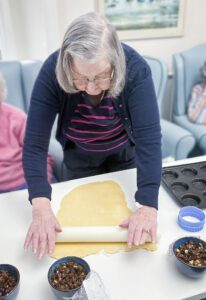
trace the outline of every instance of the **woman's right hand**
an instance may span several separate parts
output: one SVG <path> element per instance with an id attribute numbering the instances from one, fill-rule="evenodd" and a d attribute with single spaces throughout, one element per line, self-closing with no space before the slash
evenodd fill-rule
<path id="1" fill-rule="evenodd" d="M 56 218 L 52 210 L 50 201 L 48 198 L 40 197 L 32 199 L 32 222 L 27 233 L 24 245 L 24 249 L 29 249 L 28 248 L 31 243 L 33 253 L 37 254 L 40 260 L 43 256 L 43 255 L 47 253 L 52 254 L 54 250 L 56 233 L 61 232 L 61 227 Z"/>

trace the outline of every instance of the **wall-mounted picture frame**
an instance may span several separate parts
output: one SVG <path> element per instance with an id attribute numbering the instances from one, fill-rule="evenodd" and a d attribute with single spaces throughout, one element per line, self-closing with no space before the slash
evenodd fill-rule
<path id="1" fill-rule="evenodd" d="M 184 23 L 184 18 L 186 6 L 186 0 L 96 0 L 96 10 L 105 16 L 113 25 L 116 29 L 121 40 L 126 40 L 156 38 L 175 37 L 183 35 Z"/>

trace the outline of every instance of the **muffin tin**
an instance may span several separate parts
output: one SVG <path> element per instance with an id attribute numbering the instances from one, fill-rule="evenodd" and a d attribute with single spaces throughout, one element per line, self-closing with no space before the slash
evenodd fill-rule
<path id="1" fill-rule="evenodd" d="M 162 181 L 164 185 L 167 189 L 173 198 L 182 206 L 195 206 L 201 208 L 206 208 L 206 161 L 204 162 L 195 163 L 189 164 L 176 166 L 168 167 L 163 168 L 162 175 Z"/>

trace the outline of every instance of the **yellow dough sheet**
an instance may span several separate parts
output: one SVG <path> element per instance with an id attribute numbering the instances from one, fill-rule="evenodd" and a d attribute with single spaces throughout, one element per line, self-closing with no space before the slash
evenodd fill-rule
<path id="1" fill-rule="evenodd" d="M 129 217 L 133 212 L 127 208 L 125 195 L 118 183 L 114 181 L 104 181 L 100 182 L 97 182 L 85 184 L 73 189 L 73 190 L 63 197 L 60 206 L 60 208 L 57 214 L 57 219 L 62 227 L 83 226 L 118 226 L 121 222 Z M 57 243 L 55 246 L 55 250 L 52 256 L 57 259 L 66 256 L 77 256 L 82 257 L 93 254 L 103 250 L 108 253 L 115 253 L 121 251 L 129 251 L 140 248 L 148 249 L 152 251 L 156 250 L 156 244 L 148 243 L 129 249 L 126 242 L 112 242 L 104 243 L 100 242 L 90 243 L 85 242 L 83 243 Z"/>

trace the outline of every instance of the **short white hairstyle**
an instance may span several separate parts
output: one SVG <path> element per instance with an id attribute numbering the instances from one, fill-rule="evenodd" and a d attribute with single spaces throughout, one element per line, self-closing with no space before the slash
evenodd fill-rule
<path id="1" fill-rule="evenodd" d="M 64 36 L 62 45 L 59 54 L 56 69 L 56 75 L 59 84 L 64 91 L 68 93 L 76 93 L 80 91 L 75 88 L 72 80 L 71 71 L 71 67 L 73 58 L 79 58 L 87 63 L 95 63 L 102 58 L 107 58 L 113 68 L 113 77 L 111 80 L 111 85 L 108 93 L 113 97 L 118 96 L 123 89 L 125 84 L 125 79 L 126 65 L 124 52 L 121 43 L 113 26 L 108 22 L 106 18 L 95 12 L 90 12 L 75 19 L 68 28 Z"/>
<path id="2" fill-rule="evenodd" d="M 2 74 L 0 72 L 0 103 L 4 101 L 5 100 L 7 95 L 7 91 L 6 82 Z"/>

